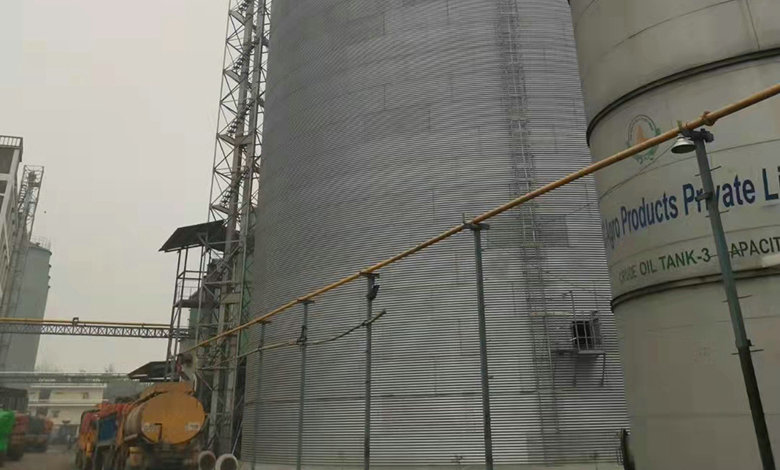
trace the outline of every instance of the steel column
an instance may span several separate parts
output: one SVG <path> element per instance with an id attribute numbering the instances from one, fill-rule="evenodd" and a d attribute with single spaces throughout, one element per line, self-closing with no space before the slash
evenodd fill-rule
<path id="1" fill-rule="evenodd" d="M 487 345 L 483 266 L 481 236 L 481 231 L 489 228 L 488 224 L 476 223 L 471 223 L 467 226 L 472 230 L 474 240 L 477 295 L 478 329 L 479 334 L 480 364 L 484 443 L 485 465 L 487 470 L 493 470 L 493 458 L 489 379 Z"/>
<path id="2" fill-rule="evenodd" d="M 172 309 L 170 321 L 170 331 L 167 344 L 166 371 L 166 376 L 170 375 L 172 380 L 174 370 L 173 347 L 173 333 L 176 321 L 177 307 L 177 300 L 180 294 L 179 277 L 180 277 L 181 265 L 182 250 L 177 251 L 177 261 L 175 286 L 174 291 L 172 305 Z M 185 271 L 186 269 L 186 261 L 185 263 Z"/>
<path id="3" fill-rule="evenodd" d="M 188 280 L 189 247 L 185 252 L 183 266 L 183 274 L 181 283 L 180 296 L 181 301 L 183 302 Z M 181 329 L 181 316 L 183 305 L 178 309 L 176 329 Z M 173 347 L 173 356 L 177 356 L 181 346 L 180 342 L 174 342 Z M 202 274 L 200 271 L 197 274 L 198 279 L 197 281 L 199 285 Z"/>
<path id="4" fill-rule="evenodd" d="M 372 357 L 372 315 L 373 302 L 377 295 L 380 287 L 375 281 L 380 275 L 377 273 L 368 273 L 364 275 L 367 280 L 366 307 L 367 306 L 365 327 L 366 331 L 365 370 L 365 403 L 364 426 L 364 470 L 370 470 L 370 435 L 371 417 L 371 379 Z"/>
<path id="5" fill-rule="evenodd" d="M 306 372 L 307 349 L 308 335 L 308 311 L 309 305 L 314 301 L 303 301 L 303 314 L 301 331 L 301 335 L 299 339 L 301 350 L 300 375 L 299 401 L 297 439 L 297 448 L 296 469 L 300 470 L 302 465 L 303 437 L 304 414 L 305 408 L 305 394 Z"/>
<path id="6" fill-rule="evenodd" d="M 762 463 L 765 470 L 775 470 L 775 464 L 756 376 L 750 349 L 752 343 L 747 337 L 738 294 L 732 268 L 728 246 L 720 215 L 719 207 L 705 145 L 705 142 L 711 142 L 714 138 L 709 131 L 702 129 L 698 131 L 684 131 L 683 135 L 693 140 L 699 172 L 703 187 L 703 192 L 700 197 L 705 200 L 715 243 L 718 258 L 722 274 L 723 285 L 726 295 L 737 349 L 740 361 Z"/>
<path id="7" fill-rule="evenodd" d="M 260 324 L 260 336 L 258 348 L 258 381 L 255 394 L 255 402 L 253 430 L 253 438 L 258 441 L 259 426 L 261 402 L 262 367 L 263 359 L 263 350 L 265 339 L 265 330 L 266 322 Z M 258 452 L 257 448 L 255 447 L 252 454 L 252 470 L 256 470 L 256 467 Z"/>

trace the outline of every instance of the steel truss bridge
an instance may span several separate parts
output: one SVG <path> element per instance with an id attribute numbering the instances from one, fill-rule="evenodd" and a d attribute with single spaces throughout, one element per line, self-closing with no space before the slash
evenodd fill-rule
<path id="1" fill-rule="evenodd" d="M 74 373 L 52 372 L 12 371 L 0 371 L 0 383 L 12 383 L 16 384 L 29 383 L 49 383 L 64 384 L 71 383 L 76 384 L 99 383 L 104 383 L 129 380 L 127 374 L 117 373 Z"/>
<path id="2" fill-rule="evenodd" d="M 90 321 L 82 321 L 77 318 L 70 320 L 62 320 L 7 318 L 0 318 L 0 334 L 27 334 L 50 335 L 77 336 L 116 337 L 158 339 L 186 339 L 190 337 L 190 331 L 186 328 L 172 328 L 167 324 L 116 322 Z"/>

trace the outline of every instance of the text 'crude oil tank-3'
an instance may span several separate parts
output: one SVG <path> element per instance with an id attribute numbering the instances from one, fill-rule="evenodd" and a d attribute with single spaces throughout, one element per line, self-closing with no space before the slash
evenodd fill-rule
<path id="1" fill-rule="evenodd" d="M 644 469 L 713 469 L 760 468 L 759 453 L 723 287 L 705 203 L 696 197 L 702 186 L 694 154 L 673 155 L 671 141 L 600 172 L 596 178 L 621 348 L 637 467 Z M 780 82 L 780 3 L 775 0 L 571 0 L 588 122 L 589 140 L 593 157 L 596 161 L 676 126 L 677 120 L 689 120 Z M 755 346 L 753 357 L 775 455 L 780 451 L 780 295 L 777 259 L 780 249 L 780 100 L 774 98 L 719 121 L 712 129 L 716 141 L 707 145 L 721 211 L 749 338 Z"/>

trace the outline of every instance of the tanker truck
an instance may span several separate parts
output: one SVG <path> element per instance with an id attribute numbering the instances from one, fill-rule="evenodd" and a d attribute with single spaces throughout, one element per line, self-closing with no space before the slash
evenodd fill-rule
<path id="1" fill-rule="evenodd" d="M 129 403 L 103 404 L 83 414 L 80 428 L 76 453 L 76 467 L 82 470 L 195 470 L 201 447 L 199 436 L 204 424 L 206 416 L 201 403 L 194 397 L 192 387 L 184 382 L 171 382 L 153 385 L 142 392 L 138 399 Z"/>

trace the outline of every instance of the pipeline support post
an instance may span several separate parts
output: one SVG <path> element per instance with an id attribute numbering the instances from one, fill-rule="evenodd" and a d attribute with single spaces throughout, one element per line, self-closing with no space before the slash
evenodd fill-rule
<path id="1" fill-rule="evenodd" d="M 262 369 L 263 357 L 263 349 L 265 341 L 265 334 L 266 322 L 262 322 L 260 325 L 260 336 L 258 346 L 258 378 L 255 395 L 254 409 L 253 438 L 258 441 L 261 400 Z M 257 449 L 255 449 L 252 456 L 252 470 L 256 470 L 257 459 L 258 455 Z"/>
<path id="2" fill-rule="evenodd" d="M 374 299 L 377 297 L 380 286 L 375 281 L 379 277 L 378 273 L 368 272 L 370 273 L 363 273 L 367 280 L 366 307 L 366 319 L 365 323 L 366 335 L 365 366 L 365 399 L 364 422 L 364 470 L 370 470 L 370 465 L 371 435 L 370 431 L 371 423 L 371 379 L 372 357 L 372 323 L 373 315 L 372 311 Z"/>
<path id="3" fill-rule="evenodd" d="M 493 456 L 490 399 L 486 327 L 484 284 L 482 252 L 481 231 L 489 229 L 489 224 L 479 223 L 466 223 L 467 227 L 472 231 L 474 238 L 476 277 L 479 336 L 480 360 L 481 389 L 483 420 L 484 448 L 486 470 L 493 470 Z"/>
<path id="4" fill-rule="evenodd" d="M 695 131 L 683 130 L 682 134 L 693 141 L 703 190 L 701 197 L 706 203 L 717 254 L 719 262 L 737 348 L 761 458 L 764 470 L 775 470 L 775 464 L 761 398 L 750 349 L 752 344 L 747 336 L 730 258 L 730 253 L 724 231 L 708 158 L 705 143 L 713 141 L 713 135 L 705 129 Z"/>
<path id="5" fill-rule="evenodd" d="M 301 350 L 300 375 L 299 401 L 297 439 L 296 469 L 301 470 L 302 464 L 303 438 L 304 415 L 305 405 L 305 391 L 306 377 L 307 357 L 308 335 L 308 313 L 309 305 L 315 302 L 311 300 L 302 300 L 303 308 L 303 313 L 301 331 L 299 342 Z"/>

